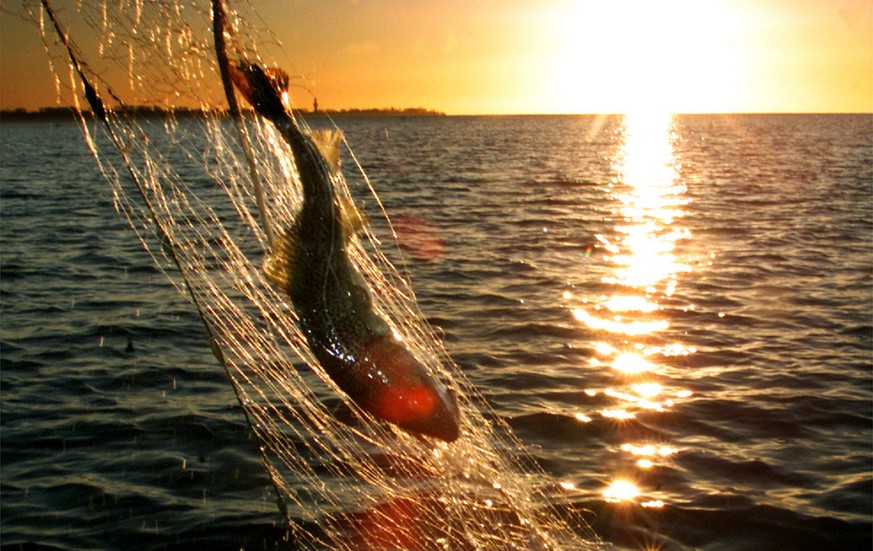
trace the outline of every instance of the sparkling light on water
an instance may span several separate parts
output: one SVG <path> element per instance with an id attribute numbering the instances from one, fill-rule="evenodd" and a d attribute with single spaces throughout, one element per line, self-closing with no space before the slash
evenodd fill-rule
<path id="1" fill-rule="evenodd" d="M 645 313 L 653 312 L 659 308 L 658 304 L 648 300 L 642 296 L 632 296 L 616 294 L 608 298 L 603 304 L 607 308 L 611 311 L 616 312 L 620 312 L 637 311 Z"/>
<path id="2" fill-rule="evenodd" d="M 663 388 L 659 383 L 647 382 L 649 383 L 643 383 L 635 384 L 631 385 L 632 390 L 636 393 L 643 397 L 647 398 L 651 398 L 656 396 L 660 394 Z"/>
<path id="3" fill-rule="evenodd" d="M 640 373 L 650 371 L 654 368 L 653 364 L 644 358 L 642 355 L 634 353 L 622 353 L 615 357 L 611 365 L 612 368 L 623 373 Z"/>
<path id="4" fill-rule="evenodd" d="M 635 414 L 624 409 L 609 409 L 601 411 L 601 415 L 607 418 L 619 420 L 625 420 L 634 418 Z"/>
<path id="5" fill-rule="evenodd" d="M 659 415 L 675 407 L 677 400 L 692 396 L 690 389 L 678 388 L 664 377 L 672 358 L 686 356 L 695 352 L 694 348 L 681 343 L 665 341 L 661 335 L 672 328 L 669 313 L 662 305 L 663 298 L 673 296 L 681 276 L 692 270 L 683 258 L 681 243 L 692 235 L 681 223 L 689 201 L 679 175 L 680 165 L 673 152 L 671 116 L 666 115 L 640 114 L 626 117 L 622 147 L 614 162 L 615 177 L 609 193 L 616 204 L 610 211 L 616 216 L 612 232 L 595 235 L 608 271 L 599 279 L 613 291 L 578 299 L 566 293 L 563 299 L 578 302 L 570 305 L 571 315 L 587 330 L 595 334 L 590 362 L 592 366 L 605 369 L 614 379 L 613 384 L 583 390 L 588 398 L 605 397 L 610 403 L 598 402 L 597 412 L 620 433 L 627 424 L 636 423 L 639 416 Z M 672 460 L 678 449 L 667 443 L 627 441 L 620 445 L 625 461 L 622 472 L 629 467 L 644 470 L 656 469 Z M 602 492 L 606 501 L 615 503 L 634 500 L 646 490 L 625 479 L 617 479 Z M 640 504 L 646 507 L 664 507 L 662 499 L 644 499 Z M 593 416 L 578 411 L 576 419 L 589 423 Z"/>
<path id="6" fill-rule="evenodd" d="M 615 317 L 611 320 L 591 315 L 588 311 L 580 308 L 572 311 L 575 318 L 592 329 L 599 330 L 604 330 L 613 333 L 619 333 L 632 336 L 644 335 L 667 329 L 670 323 L 665 320 L 643 321 L 625 321 L 619 316 Z"/>
<path id="7" fill-rule="evenodd" d="M 616 480 L 609 485 L 602 493 L 608 502 L 615 502 L 630 501 L 637 497 L 640 493 L 639 488 L 632 482 L 625 480 Z"/>

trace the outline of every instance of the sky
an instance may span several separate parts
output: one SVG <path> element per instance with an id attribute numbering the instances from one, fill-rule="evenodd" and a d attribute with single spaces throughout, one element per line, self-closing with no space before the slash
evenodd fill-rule
<path id="1" fill-rule="evenodd" d="M 322 109 L 423 107 L 458 114 L 622 113 L 641 111 L 684 113 L 772 112 L 873 112 L 873 0 L 419 0 L 262 0 L 253 3 L 272 35 L 264 57 L 306 82 L 306 89 L 293 90 L 296 104 L 309 107 L 315 95 Z M 0 109 L 35 108 L 57 105 L 56 88 L 35 23 L 15 15 L 22 1 L 4 1 L 0 15 Z M 71 0 L 55 0 L 60 12 Z"/>

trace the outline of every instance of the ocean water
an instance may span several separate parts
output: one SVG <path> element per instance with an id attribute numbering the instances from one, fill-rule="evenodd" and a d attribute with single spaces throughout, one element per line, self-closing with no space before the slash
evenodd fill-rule
<path id="1" fill-rule="evenodd" d="M 440 331 L 453 357 L 564 491 L 563 507 L 581 510 L 596 532 L 618 549 L 792 550 L 869 549 L 873 538 L 873 115 L 737 115 L 674 117 L 531 117 L 351 118 L 338 120 L 395 223 L 422 311 Z M 119 216 L 75 123 L 3 123 L 0 134 L 0 544 L 5 549 L 269 549 L 282 538 L 281 517 L 233 390 L 211 353 L 195 308 L 165 280 Z"/>

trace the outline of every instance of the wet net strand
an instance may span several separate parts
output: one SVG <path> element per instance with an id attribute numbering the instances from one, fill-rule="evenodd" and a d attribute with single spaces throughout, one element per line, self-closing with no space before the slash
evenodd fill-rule
<path id="1" fill-rule="evenodd" d="M 56 15 L 46 0 L 33 17 L 40 27 L 53 69 L 70 68 L 68 77 L 55 76 L 58 88 L 76 107 L 85 139 L 112 191 L 115 204 L 154 261 L 199 311 L 214 353 L 226 371 L 249 424 L 292 536 L 302 547 L 344 549 L 391 547 L 399 542 L 418 542 L 423 548 L 500 549 L 577 549 L 597 547 L 598 542 L 579 515 L 548 505 L 554 498 L 548 479 L 524 454 L 523 447 L 455 364 L 418 309 L 408 277 L 399 271 L 382 249 L 395 243 L 391 234 L 385 243 L 368 227 L 351 240 L 347 254 L 368 285 L 378 312 L 424 365 L 458 395 L 463 418 L 462 439 L 450 444 L 420 438 L 374 419 L 343 394 L 311 354 L 288 301 L 265 279 L 260 266 L 277 229 L 290 227 L 302 200 L 294 156 L 269 123 L 231 108 L 231 120 L 225 116 L 226 86 L 222 86 L 221 54 L 261 60 L 255 37 L 272 37 L 250 5 L 183 1 L 157 3 L 133 0 L 79 4 Z M 388 216 L 353 154 L 348 150 L 355 173 L 369 193 L 370 202 L 360 207 L 371 215 Z M 146 118 L 124 106 L 150 104 L 168 112 L 167 116 Z M 349 185 L 341 173 L 336 182 L 341 201 L 353 201 Z M 196 117 L 183 117 L 179 106 L 198 112 Z M 63 32 L 81 30 L 79 43 Z M 86 96 L 91 114 L 79 102 Z"/>

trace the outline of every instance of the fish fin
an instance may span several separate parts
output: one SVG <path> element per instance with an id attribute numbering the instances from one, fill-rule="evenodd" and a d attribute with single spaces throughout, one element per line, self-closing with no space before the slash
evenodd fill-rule
<path id="1" fill-rule="evenodd" d="M 336 174 L 339 170 L 340 160 L 340 145 L 343 141 L 343 132 L 338 129 L 316 129 L 309 133 L 311 139 L 327 163 L 332 174 Z M 368 224 L 367 218 L 350 199 L 340 198 L 339 201 L 340 217 L 344 232 L 344 243 L 348 242 L 352 235 L 365 228 Z"/>
<path id="2" fill-rule="evenodd" d="M 366 215 L 360 211 L 353 201 L 344 198 L 339 200 L 340 215 L 344 233 L 344 243 L 348 243 L 352 236 L 368 226 L 369 222 Z"/>
<path id="3" fill-rule="evenodd" d="M 340 145 L 343 140 L 343 136 L 342 131 L 330 129 L 318 129 L 310 132 L 310 137 L 323 157 L 327 162 L 332 173 L 338 172 L 340 163 Z"/>
<path id="4" fill-rule="evenodd" d="M 263 272 L 267 279 L 286 294 L 290 293 L 293 279 L 292 269 L 294 264 L 294 259 L 295 255 L 294 248 L 296 237 L 293 232 L 282 232 L 276 238 L 273 243 L 270 251 L 265 257 L 262 268 Z"/>

